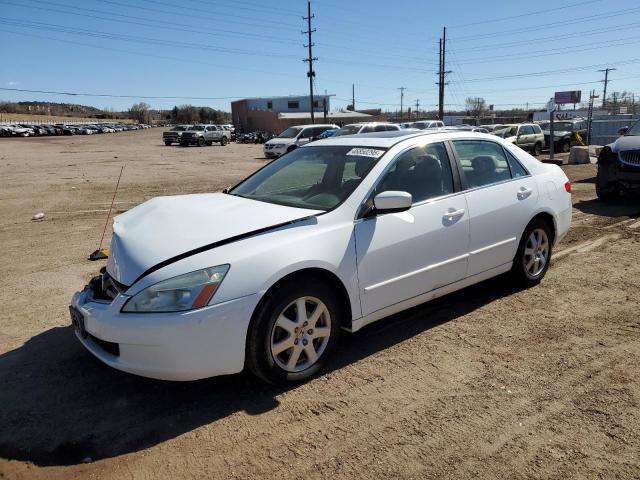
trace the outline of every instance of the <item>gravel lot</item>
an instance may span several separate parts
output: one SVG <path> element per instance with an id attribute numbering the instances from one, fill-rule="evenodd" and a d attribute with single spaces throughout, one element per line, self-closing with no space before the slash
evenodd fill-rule
<path id="1" fill-rule="evenodd" d="M 595 165 L 563 166 L 573 183 L 574 224 L 567 238 L 556 247 L 554 263 L 541 286 L 518 292 L 502 279 L 485 282 L 345 336 L 334 369 L 309 383 L 287 391 L 266 386 L 246 374 L 187 383 L 153 381 L 118 372 L 97 362 L 73 337 L 67 307 L 70 298 L 104 263 L 85 260 L 98 244 L 120 166 L 126 165 L 116 201 L 116 211 L 123 211 L 153 196 L 220 190 L 264 164 L 260 146 L 164 147 L 159 129 L 107 135 L 0 140 L 0 288 L 3 308 L 0 317 L 0 478 L 244 478 L 510 478 L 620 478 L 640 479 L 640 321 L 638 295 L 640 276 L 640 203 L 636 200 L 605 206 L 594 197 Z M 43 222 L 30 221 L 36 212 L 46 213 Z"/>

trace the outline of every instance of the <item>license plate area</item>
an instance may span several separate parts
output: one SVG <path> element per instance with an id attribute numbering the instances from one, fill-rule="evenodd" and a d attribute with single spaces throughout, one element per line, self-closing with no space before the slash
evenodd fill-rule
<path id="1" fill-rule="evenodd" d="M 72 325 L 78 334 L 83 338 L 87 338 L 87 333 L 85 327 L 84 317 L 81 311 L 74 306 L 70 306 L 69 308 L 71 319 Z"/>

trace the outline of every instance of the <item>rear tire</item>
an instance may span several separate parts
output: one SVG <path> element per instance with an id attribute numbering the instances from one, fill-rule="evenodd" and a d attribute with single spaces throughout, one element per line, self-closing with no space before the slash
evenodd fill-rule
<path id="1" fill-rule="evenodd" d="M 312 377 L 322 370 L 335 352 L 339 337 L 342 312 L 335 294 L 325 283 L 313 278 L 299 278 L 295 281 L 288 282 L 271 291 L 255 312 L 247 335 L 246 364 L 250 371 L 267 382 L 278 385 L 289 385 L 302 382 Z M 303 305 L 305 310 L 298 311 L 298 305 Z"/>
<path id="2" fill-rule="evenodd" d="M 512 267 L 510 274 L 515 282 L 524 287 L 528 288 L 539 284 L 546 274 L 550 264 L 553 246 L 552 241 L 552 232 L 551 228 L 547 222 L 541 218 L 535 218 L 527 226 L 522 236 Z"/>
<path id="3" fill-rule="evenodd" d="M 536 142 L 533 148 L 533 155 L 537 157 L 537 156 L 541 155 L 542 149 L 542 145 L 540 142 Z"/>
<path id="4" fill-rule="evenodd" d="M 563 153 L 569 153 L 571 148 L 570 142 L 568 141 L 563 141 L 560 146 L 560 151 Z"/>

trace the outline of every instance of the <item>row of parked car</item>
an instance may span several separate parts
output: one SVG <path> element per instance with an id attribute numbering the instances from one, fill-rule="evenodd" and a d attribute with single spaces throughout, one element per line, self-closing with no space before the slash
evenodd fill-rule
<path id="1" fill-rule="evenodd" d="M 29 124 L 25 123 L 7 124 L 0 124 L 0 136 L 5 137 L 26 137 L 56 135 L 84 135 L 110 133 L 151 128 L 151 126 L 146 124 L 102 123 L 84 124 L 65 124 L 61 123 L 51 124 Z"/>
<path id="2" fill-rule="evenodd" d="M 296 148 L 312 141 L 335 136 L 350 135 L 406 129 L 420 130 L 467 131 L 496 135 L 514 144 L 536 156 L 541 154 L 543 149 L 550 149 L 551 143 L 549 122 L 510 124 L 498 124 L 474 126 L 470 125 L 445 126 L 443 122 L 438 120 L 423 120 L 414 122 L 395 124 L 397 123 L 373 122 L 349 124 L 341 127 L 333 124 L 292 126 L 274 138 L 266 142 L 264 148 L 264 153 L 267 158 L 275 158 Z M 554 122 L 554 151 L 566 153 L 570 151 L 571 146 L 584 144 L 586 140 L 586 121 L 581 119 Z"/>

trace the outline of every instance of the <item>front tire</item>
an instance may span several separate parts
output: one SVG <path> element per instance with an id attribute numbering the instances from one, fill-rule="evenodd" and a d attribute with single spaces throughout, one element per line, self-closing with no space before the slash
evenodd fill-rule
<path id="1" fill-rule="evenodd" d="M 570 142 L 568 141 L 563 141 L 560 146 L 560 151 L 563 153 L 569 153 L 571 148 Z"/>
<path id="2" fill-rule="evenodd" d="M 170 141 L 166 141 L 164 142 L 165 146 L 171 146 L 172 144 L 172 142 Z"/>
<path id="3" fill-rule="evenodd" d="M 205 146 L 205 139 L 203 137 L 199 137 L 197 141 L 197 145 L 198 147 L 202 147 Z"/>
<path id="4" fill-rule="evenodd" d="M 220 141 L 220 145 L 223 146 L 224 146 L 227 144 L 227 140 L 226 137 L 223 136 Z"/>
<path id="5" fill-rule="evenodd" d="M 598 164 L 596 180 L 596 195 L 601 201 L 608 202 L 617 200 L 620 196 L 620 190 L 617 184 L 610 181 L 610 173 L 609 171 L 611 167 L 610 163 L 606 158 L 601 156 L 598 161 Z"/>
<path id="6" fill-rule="evenodd" d="M 539 284 L 546 274 L 550 264 L 552 252 L 552 233 L 551 228 L 547 222 L 540 218 L 537 218 L 530 222 L 525 230 L 520 242 L 513 264 L 511 271 L 511 275 L 517 283 L 526 288 Z"/>
<path id="7" fill-rule="evenodd" d="M 288 282 L 275 289 L 254 314 L 247 337 L 246 364 L 250 371 L 267 382 L 278 385 L 289 385 L 305 381 L 320 372 L 334 353 L 339 339 L 342 312 L 334 292 L 322 282 L 312 278 L 305 278 L 292 282 Z"/>

